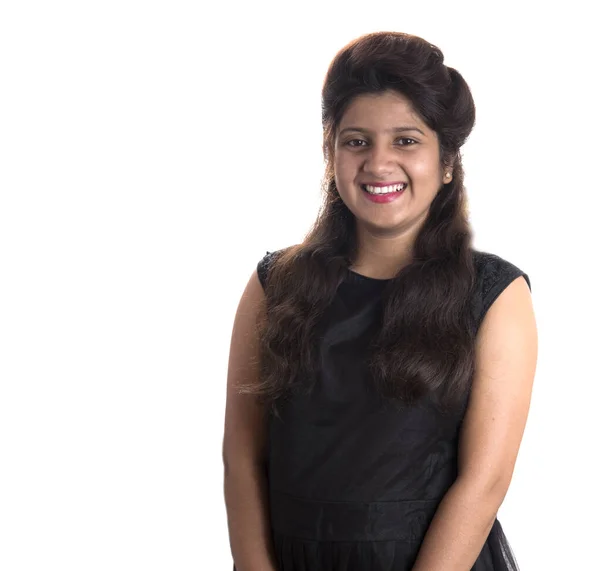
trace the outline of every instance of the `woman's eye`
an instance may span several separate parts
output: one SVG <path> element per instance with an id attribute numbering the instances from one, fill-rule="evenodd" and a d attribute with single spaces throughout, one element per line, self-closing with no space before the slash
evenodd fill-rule
<path id="1" fill-rule="evenodd" d="M 351 147 L 357 147 L 364 146 L 359 144 L 361 143 L 367 143 L 363 140 L 358 139 L 354 139 L 349 141 L 345 144 Z M 416 141 L 410 138 L 406 137 L 401 137 L 396 140 L 399 141 L 410 141 L 411 143 L 407 145 L 408 144 L 402 144 L 399 146 L 411 146 L 416 143 Z M 358 144 L 353 144 L 356 143 Z"/>

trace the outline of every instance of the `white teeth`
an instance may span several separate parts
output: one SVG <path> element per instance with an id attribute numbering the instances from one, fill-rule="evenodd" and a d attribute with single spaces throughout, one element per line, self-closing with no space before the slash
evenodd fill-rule
<path id="1" fill-rule="evenodd" d="M 372 194 L 384 194 L 392 192 L 396 192 L 402 190 L 406 187 L 406 183 L 402 183 L 400 184 L 382 187 L 375 187 L 368 185 L 363 185 L 366 191 Z"/>

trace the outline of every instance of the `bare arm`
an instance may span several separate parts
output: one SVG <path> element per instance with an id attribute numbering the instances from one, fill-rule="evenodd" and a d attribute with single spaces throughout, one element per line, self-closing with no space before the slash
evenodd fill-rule
<path id="1" fill-rule="evenodd" d="M 239 304 L 233 325 L 228 369 L 227 392 L 223 446 L 224 480 L 224 494 L 227 513 L 230 544 L 233 558 L 237 571 L 276 571 L 269 517 L 266 472 L 266 447 L 267 439 L 266 412 L 253 395 L 239 394 L 236 387 L 239 382 L 248 383 L 258 379 L 258 346 L 255 327 L 257 319 L 264 307 L 264 293 L 255 269 L 246 287 Z"/>
<path id="2" fill-rule="evenodd" d="M 507 286 L 487 312 L 478 334 L 476 366 L 471 395 L 460 436 L 458 477 L 444 497 L 429 527 L 412 571 L 469 571 L 480 554 L 509 486 L 528 415 L 537 358 L 537 332 L 530 293 L 524 278 L 520 277 Z"/>

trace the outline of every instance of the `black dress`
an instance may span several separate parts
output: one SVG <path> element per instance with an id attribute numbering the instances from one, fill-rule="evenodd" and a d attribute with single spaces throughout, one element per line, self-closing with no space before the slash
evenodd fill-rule
<path id="1" fill-rule="evenodd" d="M 364 351 L 376 325 L 381 293 L 389 280 L 372 279 L 350 271 L 326 314 L 320 342 L 322 373 L 310 394 L 296 396 L 279 406 L 281 420 L 271 415 L 269 426 L 269 457 L 268 470 L 271 524 L 279 571 L 410 571 L 428 527 L 442 498 L 457 476 L 457 447 L 459 427 L 465 412 L 444 416 L 426 402 L 401 411 L 379 396 L 369 383 Z M 471 304 L 479 325 L 487 310 L 498 296 L 513 280 L 523 275 L 531 290 L 530 277 L 514 265 L 493 254 L 473 251 L 478 277 L 475 298 Z M 497 518 L 472 571 L 516 571 L 518 566 Z M 266 253 L 257 266 L 260 282 L 265 286 L 269 263 L 280 251 Z"/>

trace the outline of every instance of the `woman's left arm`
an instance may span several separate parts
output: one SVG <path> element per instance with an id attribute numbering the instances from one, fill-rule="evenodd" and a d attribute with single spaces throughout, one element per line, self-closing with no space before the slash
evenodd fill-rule
<path id="1" fill-rule="evenodd" d="M 478 331 L 476 343 L 476 364 L 471 393 L 461 430 L 458 457 L 458 476 L 441 501 L 428 529 L 412 571 L 470 571 L 482 549 L 509 487 L 528 416 L 537 361 L 537 330 L 530 291 L 522 275 L 508 285 L 489 308 Z"/>

